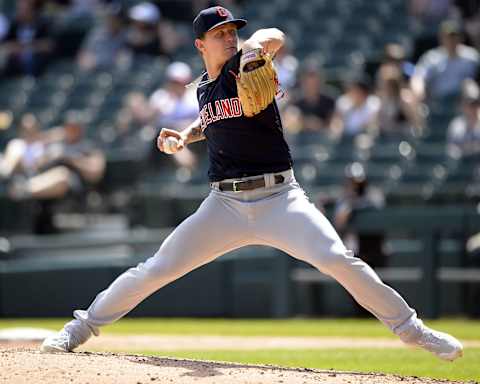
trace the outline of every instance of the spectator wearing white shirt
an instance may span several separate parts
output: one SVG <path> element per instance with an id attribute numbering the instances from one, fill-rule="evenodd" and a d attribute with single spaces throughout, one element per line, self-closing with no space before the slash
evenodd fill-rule
<path id="1" fill-rule="evenodd" d="M 7 145 L 4 153 L 0 160 L 0 178 L 8 179 L 17 173 L 29 175 L 36 171 L 37 163 L 44 153 L 45 149 L 44 135 L 42 135 L 41 129 L 37 119 L 32 113 L 27 113 L 21 117 L 18 129 L 19 136 L 10 140 Z"/>
<path id="2" fill-rule="evenodd" d="M 449 154 L 466 156 L 480 153 L 480 89 L 474 80 L 469 79 L 464 82 L 461 103 L 461 114 L 453 119 L 450 124 L 448 130 L 447 143 Z"/>
<path id="3" fill-rule="evenodd" d="M 115 132 L 104 132 L 110 144 L 132 147 L 133 143 L 142 144 L 137 140 L 151 142 L 151 136 L 164 127 L 180 130 L 187 126 L 198 117 L 198 104 L 195 87 L 185 88 L 192 80 L 192 73 L 189 65 L 182 62 L 172 62 L 165 70 L 165 83 L 148 97 L 140 92 L 132 92 L 127 95 L 122 109 L 118 115 Z M 196 157 L 188 147 L 173 155 L 173 159 L 181 166 L 191 169 L 196 165 Z M 155 147 L 154 155 L 157 159 L 158 153 Z M 166 158 L 161 156 L 162 161 Z"/>
<path id="4" fill-rule="evenodd" d="M 193 122 L 198 116 L 198 103 L 196 95 L 196 87 L 185 88 L 192 80 L 192 73 L 189 65 L 182 62 L 173 62 L 166 68 L 166 82 L 164 86 L 153 93 L 150 97 L 148 102 L 150 113 L 153 113 L 153 123 L 157 129 L 164 127 L 179 130 Z M 197 159 L 194 153 L 188 147 L 183 150 L 174 154 L 173 157 L 180 166 L 191 169 L 197 164 Z"/>
<path id="5" fill-rule="evenodd" d="M 345 93 L 337 99 L 334 116 L 332 120 L 332 131 L 336 136 L 353 137 L 363 133 L 375 135 L 377 132 L 377 118 L 381 103 L 379 98 L 375 95 L 370 93 L 370 80 L 363 76 L 350 83 Z"/>
<path id="6" fill-rule="evenodd" d="M 446 21 L 441 24 L 439 38 L 441 43 L 439 47 L 430 50 L 421 56 L 417 64 L 411 80 L 411 86 L 418 99 L 430 101 L 458 95 L 461 90 L 461 85 L 464 80 L 468 78 L 475 78 L 479 69 L 480 57 L 478 51 L 471 47 L 461 44 L 461 28 L 455 21 Z"/>
<path id="7" fill-rule="evenodd" d="M 196 91 L 194 87 L 186 88 L 186 85 L 192 81 L 192 73 L 188 64 L 181 62 L 173 62 L 166 68 L 166 82 L 164 86 L 153 93 L 149 99 L 149 108 L 153 111 L 156 127 L 167 127 L 175 129 L 179 129 L 197 118 L 198 114 L 198 102 L 196 96 Z"/>

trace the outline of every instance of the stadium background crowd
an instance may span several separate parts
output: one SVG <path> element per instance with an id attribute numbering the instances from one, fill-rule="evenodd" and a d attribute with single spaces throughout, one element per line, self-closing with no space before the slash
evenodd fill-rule
<path id="1" fill-rule="evenodd" d="M 157 152 L 155 139 L 162 126 L 181 130 L 199 114 L 194 88 L 185 87 L 204 70 L 192 43 L 191 21 L 200 8 L 221 4 L 250 21 L 240 37 L 245 38 L 258 28 L 276 26 L 287 34 L 287 45 L 278 53 L 275 62 L 283 92 L 277 100 L 281 110 L 286 138 L 293 153 L 295 174 L 317 206 L 325 212 L 349 246 L 375 268 L 402 266 L 391 282 L 398 284 L 419 281 L 425 292 L 424 309 L 430 317 L 440 313 L 434 298 L 444 291 L 442 308 L 451 314 L 466 310 L 458 307 L 478 302 L 480 239 L 469 225 L 480 200 L 480 92 L 479 88 L 480 0 L 276 0 L 266 3 L 243 0 L 161 0 L 148 2 L 135 0 L 0 0 L 0 254 L 15 274 L 23 260 L 32 271 L 27 280 L 41 279 L 48 255 L 48 263 L 68 262 L 68 267 L 80 255 L 89 274 L 90 252 L 97 259 L 122 257 L 125 248 L 93 251 L 92 244 L 119 244 L 138 235 L 137 229 L 172 228 L 190 214 L 208 192 L 205 143 L 197 143 L 172 157 Z M 321 291 L 323 299 L 317 301 L 318 290 L 308 288 L 322 279 L 300 272 L 295 278 L 307 313 L 341 313 L 341 300 L 328 289 Z M 360 211 L 386 212 L 381 220 L 390 220 L 390 211 L 406 216 L 400 224 L 376 223 L 377 231 L 358 232 L 352 224 Z M 5 295 L 3 313 L 24 314 L 31 311 L 28 281 L 23 286 L 25 311 Z M 432 273 L 437 266 L 469 267 L 471 273 L 444 269 L 443 289 Z M 441 235 L 432 210 L 460 221 L 449 224 Z M 48 315 L 68 313 L 70 298 L 66 295 L 64 304 L 48 309 Z M 408 217 L 430 211 L 423 226 Z M 241 308 L 238 313 L 264 313 L 266 306 L 259 304 L 257 309 Z M 473 283 L 466 295 L 463 284 L 451 289 L 449 281 Z M 275 301 L 274 314 L 284 314 L 284 301 Z M 252 266 L 257 274 L 265 254 L 254 248 L 260 258 Z M 73 234 L 56 244 L 50 234 Z M 427 242 L 441 236 L 435 251 Z M 19 288 L 18 276 L 4 282 Z M 470 305 L 469 314 L 478 315 L 478 305 Z M 152 234 L 152 247 L 158 246 L 158 235 Z M 178 313 L 170 311 L 163 301 L 164 314 Z M 414 271 L 421 264 L 423 276 Z M 284 264 L 275 263 L 275 272 Z M 417 301 L 416 293 L 407 297 Z"/>
<path id="2" fill-rule="evenodd" d="M 278 101 L 282 111 L 286 136 L 294 155 L 296 176 L 342 230 L 355 206 L 374 205 L 476 203 L 479 197 L 480 111 L 479 71 L 480 1 L 391 0 L 298 1 L 274 0 L 274 6 L 250 1 L 131 1 L 5 0 L 0 3 L 0 201 L 3 217 L 1 230 L 6 234 L 19 232 L 52 233 L 64 230 L 56 215 L 71 212 L 125 215 L 130 226 L 146 223 L 135 208 L 142 190 L 162 192 L 170 188 L 192 189 L 206 187 L 206 149 L 199 143 L 171 157 L 156 152 L 154 139 L 162 126 L 180 130 L 196 117 L 198 110 L 194 88 L 184 87 L 202 72 L 201 63 L 192 45 L 191 20 L 199 9 L 216 4 L 223 5 L 250 20 L 243 38 L 259 27 L 277 26 L 285 31 L 289 40 L 275 60 L 283 92 Z M 23 204 L 29 204 L 27 225 L 19 226 L 17 221 Z M 180 219 L 167 212 L 156 212 L 169 218 L 162 222 L 173 225 Z"/>

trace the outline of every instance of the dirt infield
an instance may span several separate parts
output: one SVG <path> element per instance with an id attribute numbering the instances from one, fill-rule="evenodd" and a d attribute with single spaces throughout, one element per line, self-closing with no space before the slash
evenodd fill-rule
<path id="1" fill-rule="evenodd" d="M 455 382 L 390 375 L 316 370 L 300 368 L 296 369 L 279 367 L 179 359 L 121 354 L 80 352 L 76 353 L 44 354 L 34 349 L 5 347 L 0 348 L 0 384 L 34 384 L 39 383 L 58 384 L 62 383 L 81 384 L 145 384 L 149 383 L 168 384 L 174 383 L 183 384 L 281 384 L 311 384 L 315 383 L 330 384 L 418 384 L 453 383 Z"/>

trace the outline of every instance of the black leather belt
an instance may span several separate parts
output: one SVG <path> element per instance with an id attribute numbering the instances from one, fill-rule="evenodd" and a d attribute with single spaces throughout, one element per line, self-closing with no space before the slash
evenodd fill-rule
<path id="1" fill-rule="evenodd" d="M 220 182 L 217 188 L 221 191 L 235 192 L 252 190 L 265 187 L 265 181 L 264 177 L 259 177 L 259 178 L 247 180 L 242 180 L 230 182 Z M 274 184 L 280 184 L 285 181 L 285 177 L 282 175 L 274 175 Z"/>

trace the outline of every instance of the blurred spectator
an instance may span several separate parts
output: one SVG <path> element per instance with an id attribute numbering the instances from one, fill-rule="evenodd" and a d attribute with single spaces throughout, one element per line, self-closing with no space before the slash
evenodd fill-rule
<path id="1" fill-rule="evenodd" d="M 147 98 L 143 93 L 138 91 L 128 93 L 124 100 L 122 111 L 126 113 L 125 117 L 130 123 L 139 127 L 149 124 L 153 124 L 153 112 L 149 106 Z"/>
<path id="2" fill-rule="evenodd" d="M 183 129 L 198 117 L 198 104 L 195 87 L 185 88 L 192 81 L 192 73 L 188 64 L 181 62 L 172 62 L 166 69 L 165 73 L 166 79 L 162 87 L 152 93 L 148 100 L 143 93 L 133 92 L 127 95 L 116 123 L 115 139 L 111 141 L 112 145 L 123 145 L 127 142 L 138 147 L 147 141 L 151 141 L 154 135 L 163 127 L 179 130 Z M 188 147 L 172 156 L 179 165 L 192 169 L 196 164 L 196 157 Z M 157 154 L 156 148 L 154 154 Z"/>
<path id="3" fill-rule="evenodd" d="M 461 100 L 461 114 L 453 119 L 449 125 L 447 138 L 448 142 L 447 151 L 456 157 L 459 155 L 470 155 L 480 153 L 480 89 L 474 80 L 469 79 L 464 82 L 463 90 Z"/>
<path id="4" fill-rule="evenodd" d="M 353 250 L 358 257 L 360 257 L 372 267 L 384 267 L 386 264 L 386 257 L 383 249 L 384 235 L 381 233 L 376 234 L 370 233 L 358 233 L 351 230 L 351 224 L 357 212 L 370 209 L 379 209 L 383 207 L 384 203 L 384 197 L 380 190 L 375 190 L 369 187 L 366 173 L 364 167 L 359 163 L 352 163 L 346 167 L 344 184 L 342 194 L 336 202 L 334 210 L 334 215 L 333 222 L 337 230 L 348 248 Z"/>
<path id="5" fill-rule="evenodd" d="M 174 51 L 178 44 L 178 39 L 175 31 L 168 21 L 162 19 L 159 8 L 153 4 L 148 2 L 142 2 L 129 9 L 128 14 L 130 21 L 130 25 L 127 31 L 127 45 L 134 55 L 167 55 Z"/>
<path id="6" fill-rule="evenodd" d="M 102 0 L 72 0 L 68 1 L 68 5 L 69 3 L 68 12 L 68 17 L 87 16 L 93 16 L 102 4 Z"/>
<path id="7" fill-rule="evenodd" d="M 416 21 L 422 25 L 429 25 L 438 23 L 450 16 L 452 8 L 452 0 L 409 0 L 409 13 Z"/>
<path id="8" fill-rule="evenodd" d="M 3 72 L 6 76 L 27 74 L 37 76 L 44 70 L 50 58 L 54 48 L 54 44 L 47 21 L 40 16 L 40 7 L 38 2 L 34 0 L 18 0 L 16 3 L 16 12 L 15 17 L 10 24 L 8 32 L 0 46 L 5 51 L 6 61 Z"/>
<path id="9" fill-rule="evenodd" d="M 334 97 L 324 90 L 324 84 L 320 68 L 317 62 L 313 61 L 309 61 L 303 66 L 299 72 L 299 88 L 296 96 L 292 97 L 291 104 L 285 112 L 285 117 L 286 129 L 291 133 L 296 133 L 299 131 L 321 132 L 328 136 L 328 131 L 335 104 Z"/>
<path id="10" fill-rule="evenodd" d="M 84 127 L 80 118 L 73 114 L 69 114 L 62 128 L 56 130 L 61 132 L 60 139 L 47 145 L 44 149 L 42 155 L 37 162 L 35 174 L 22 178 L 14 179 L 9 192 L 11 198 L 16 199 L 30 198 L 39 200 L 58 199 L 65 198 L 68 194 L 79 195 L 85 192 L 86 188 L 99 182 L 103 176 L 105 168 L 105 155 L 84 139 Z"/>
<path id="11" fill-rule="evenodd" d="M 166 68 L 166 81 L 164 87 L 157 90 L 149 97 L 149 107 L 153 115 L 154 124 L 158 131 L 162 126 L 181 131 L 198 117 L 198 104 L 195 87 L 185 88 L 192 80 L 192 73 L 188 64 L 181 62 L 173 62 Z M 184 148 L 188 151 L 181 151 L 173 155 L 175 159 L 180 165 L 191 169 L 195 166 L 197 161 L 195 156 L 189 148 Z"/>
<path id="12" fill-rule="evenodd" d="M 94 0 L 41 0 L 45 7 L 48 13 L 55 15 L 56 18 L 60 17 L 63 18 L 74 18 L 80 16 L 93 16 L 103 3 L 105 3 L 108 1 Z"/>
<path id="13" fill-rule="evenodd" d="M 79 53 L 77 61 L 80 68 L 86 71 L 94 69 L 111 69 L 117 65 L 126 52 L 126 21 L 122 6 L 118 3 L 114 3 L 107 7 L 104 13 L 102 22 L 96 27 L 90 31 Z"/>
<path id="14" fill-rule="evenodd" d="M 424 127 L 424 118 L 421 104 L 417 101 L 410 88 L 406 87 L 402 75 L 399 68 L 394 66 L 381 66 L 377 78 L 377 95 L 380 99 L 380 107 L 378 113 L 378 118 L 379 134 L 387 137 L 400 138 L 408 135 L 416 137 L 420 136 Z"/>
<path id="15" fill-rule="evenodd" d="M 402 76 L 405 80 L 410 79 L 414 71 L 415 67 L 413 63 L 407 60 L 407 55 L 404 48 L 401 44 L 395 43 L 389 43 L 384 46 L 384 50 L 382 60 L 378 69 L 376 73 L 381 73 L 382 69 L 386 67 L 390 68 L 391 67 L 398 68 Z"/>
<path id="16" fill-rule="evenodd" d="M 188 64 L 181 62 L 175 62 L 168 65 L 166 72 L 166 80 L 164 86 L 153 93 L 149 99 L 149 106 L 154 114 L 155 124 L 157 128 L 165 127 L 180 130 L 189 124 L 198 117 L 198 103 L 195 88 L 186 88 L 186 85 L 190 83 L 192 79 L 192 73 Z"/>
<path id="17" fill-rule="evenodd" d="M 478 51 L 480 48 L 480 0 L 455 0 L 455 5 L 459 10 L 460 14 L 462 17 L 465 27 L 466 33 Z"/>
<path id="18" fill-rule="evenodd" d="M 371 83 L 368 77 L 364 76 L 359 76 L 358 78 L 350 82 L 344 94 L 337 99 L 335 111 L 332 121 L 331 128 L 335 136 L 342 136 L 346 138 L 352 138 L 358 134 L 365 133 L 372 135 L 376 135 L 378 126 L 377 118 L 380 108 L 380 99 L 375 95 L 371 93 Z"/>
<path id="19" fill-rule="evenodd" d="M 44 154 L 47 138 L 45 133 L 40 130 L 39 122 L 33 114 L 28 113 L 22 116 L 18 128 L 18 137 L 9 141 L 7 145 L 3 156 L 0 161 L 0 176 L 5 179 L 10 179 L 14 174 L 30 175 L 34 174 L 37 169 L 38 163 Z"/>
<path id="20" fill-rule="evenodd" d="M 122 108 L 116 116 L 114 124 L 105 126 L 101 130 L 99 134 L 102 140 L 108 147 L 138 154 L 147 152 L 150 145 L 156 134 L 155 128 L 151 125 L 152 119 L 152 113 L 148 106 L 148 102 L 144 94 L 140 92 L 131 92 L 125 96 Z"/>
<path id="21" fill-rule="evenodd" d="M 100 16 L 103 10 L 103 2 L 99 0 L 40 0 L 45 4 L 44 8 L 44 12 L 52 21 L 55 36 L 56 46 L 55 53 L 56 57 L 75 58 L 88 34 L 94 28 L 96 19 Z"/>
<path id="22" fill-rule="evenodd" d="M 284 90 L 288 91 L 292 89 L 295 85 L 298 67 L 299 63 L 296 57 L 291 53 L 292 41 L 287 38 L 285 44 L 277 52 L 275 58 L 275 66 L 278 78 L 280 85 Z"/>
<path id="23" fill-rule="evenodd" d="M 419 100 L 434 100 L 458 95 L 460 93 L 462 81 L 468 78 L 475 78 L 479 69 L 479 53 L 473 48 L 461 44 L 461 30 L 459 24 L 453 21 L 446 21 L 441 24 L 439 35 L 441 45 L 434 49 L 427 51 L 419 60 L 416 66 L 414 74 L 411 80 L 411 86 L 415 94 Z"/>
<path id="24" fill-rule="evenodd" d="M 1 12 L 0 13 L 0 41 L 2 41 L 6 35 L 9 29 L 9 22 L 6 16 Z"/>
<path id="25" fill-rule="evenodd" d="M 152 93 L 148 100 L 143 93 L 137 92 L 132 92 L 126 97 L 123 109 L 126 119 L 133 124 L 140 125 L 152 124 L 158 129 L 164 127 L 180 130 L 190 123 L 198 117 L 198 103 L 195 88 L 185 86 L 190 83 L 192 79 L 192 73 L 188 64 L 181 62 L 172 62 L 166 69 L 165 73 L 166 79 L 162 87 Z"/>

